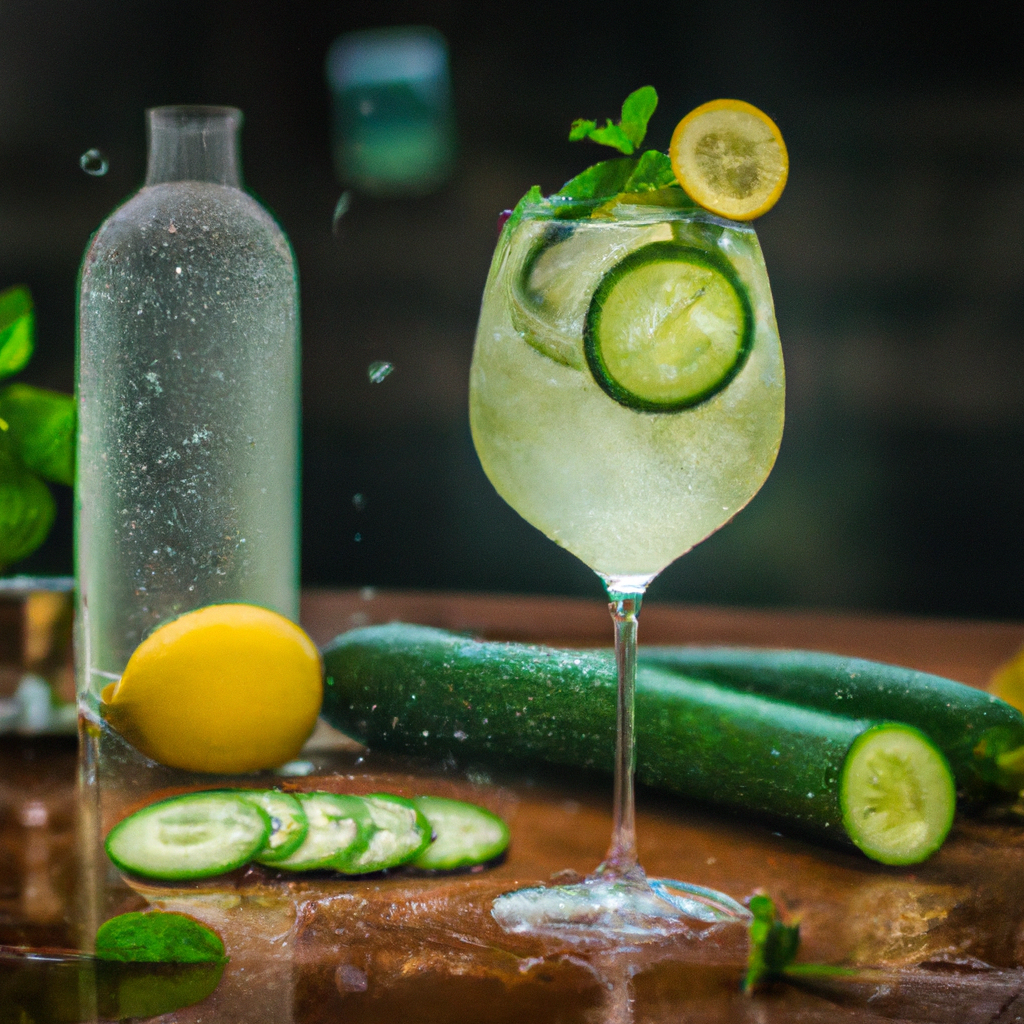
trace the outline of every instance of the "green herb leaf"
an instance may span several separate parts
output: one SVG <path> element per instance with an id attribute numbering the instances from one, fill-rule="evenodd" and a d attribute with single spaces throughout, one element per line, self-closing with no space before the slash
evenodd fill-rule
<path id="1" fill-rule="evenodd" d="M 74 399 L 70 396 L 20 383 L 10 385 L 0 393 L 0 419 L 6 423 L 11 446 L 24 465 L 48 481 L 72 486 L 74 479 L 76 409 Z"/>
<path id="2" fill-rule="evenodd" d="M 32 354 L 34 346 L 34 316 L 31 295 L 25 286 L 16 286 L 0 292 L 0 380 L 21 370 L 28 362 Z"/>
<path id="3" fill-rule="evenodd" d="M 643 86 L 632 93 L 623 101 L 620 124 L 621 128 L 636 148 L 640 147 L 646 135 L 648 122 L 658 106 L 658 95 L 653 86 Z"/>
<path id="4" fill-rule="evenodd" d="M 529 205 L 542 202 L 544 198 L 539 185 L 534 185 L 528 191 L 518 202 L 506 222 L 502 230 L 503 235 L 504 234 L 512 231 L 522 218 L 525 208 Z"/>
<path id="5" fill-rule="evenodd" d="M 226 961 L 224 944 L 216 933 L 191 917 L 179 913 L 154 911 L 126 913 L 110 919 L 99 928 L 96 938 L 96 953 L 100 959 L 127 962 L 168 963 L 222 963 Z"/>
<path id="6" fill-rule="evenodd" d="M 774 902 L 766 895 L 758 895 L 751 898 L 749 907 L 754 916 L 749 928 L 750 944 L 747 973 L 742 985 L 743 992 L 750 992 L 763 981 L 782 976 L 795 958 L 799 945 L 799 924 L 785 924 L 778 918 Z"/>
<path id="7" fill-rule="evenodd" d="M 623 192 L 635 192 L 652 191 L 674 186 L 678 187 L 670 159 L 666 154 L 656 150 L 648 150 L 639 157 L 633 171 L 623 186 Z"/>
<path id="8" fill-rule="evenodd" d="M 575 120 L 570 128 L 569 141 L 577 141 L 587 139 L 616 149 L 628 156 L 633 154 L 641 145 L 646 135 L 647 125 L 659 102 L 656 91 L 652 86 L 644 86 L 630 94 L 623 103 L 619 123 L 614 123 L 608 118 L 604 127 L 598 128 L 595 121 L 584 119 Z"/>
<path id="9" fill-rule="evenodd" d="M 562 187 L 552 198 L 584 200 L 614 196 L 622 191 L 625 184 L 636 168 L 637 160 L 630 158 L 614 158 L 593 165 L 565 183 Z"/>
<path id="10" fill-rule="evenodd" d="M 27 557 L 41 545 L 53 524 L 56 512 L 55 502 L 46 484 L 22 464 L 10 439 L 11 431 L 0 432 L 0 567 Z"/>

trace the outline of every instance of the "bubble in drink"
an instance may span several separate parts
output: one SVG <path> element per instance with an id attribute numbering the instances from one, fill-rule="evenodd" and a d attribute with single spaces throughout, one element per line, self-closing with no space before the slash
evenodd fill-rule
<path id="1" fill-rule="evenodd" d="M 394 368 L 391 363 L 384 361 L 375 361 L 368 366 L 368 376 L 371 383 L 378 384 L 382 382 L 392 373 Z"/>
<path id="2" fill-rule="evenodd" d="M 91 148 L 80 156 L 79 163 L 83 171 L 92 176 L 102 176 L 106 174 L 109 168 L 109 164 L 105 155 L 99 150 L 95 148 Z"/>

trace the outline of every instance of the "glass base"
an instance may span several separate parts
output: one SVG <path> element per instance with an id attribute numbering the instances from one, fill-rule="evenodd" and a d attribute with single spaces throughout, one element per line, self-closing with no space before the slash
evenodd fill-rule
<path id="1" fill-rule="evenodd" d="M 668 937 L 700 938 L 724 924 L 747 924 L 752 918 L 750 911 L 727 895 L 704 887 L 667 879 L 647 879 L 640 874 L 613 879 L 596 876 L 576 884 L 522 889 L 499 896 L 492 905 L 492 915 L 503 931 L 561 937 L 570 941 L 586 942 L 605 939 L 635 941 L 654 941 Z"/>

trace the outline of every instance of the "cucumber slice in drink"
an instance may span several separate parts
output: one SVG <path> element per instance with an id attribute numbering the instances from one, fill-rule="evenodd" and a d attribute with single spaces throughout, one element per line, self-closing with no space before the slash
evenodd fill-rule
<path id="1" fill-rule="evenodd" d="M 271 830 L 270 818 L 263 809 L 236 791 L 207 791 L 170 798 L 150 805 L 122 820 L 108 834 L 105 845 L 108 856 L 119 869 L 144 877 L 161 880 L 187 880 L 213 876 L 231 871 L 247 863 L 263 846 Z"/>
<path id="2" fill-rule="evenodd" d="M 240 795 L 254 803 L 265 811 L 271 822 L 271 830 L 267 840 L 254 859 L 260 863 L 269 864 L 285 859 L 298 849 L 304 840 L 308 831 L 308 821 L 300 803 L 293 795 L 276 790 L 240 790 Z"/>
<path id="3" fill-rule="evenodd" d="M 349 873 L 371 873 L 400 865 L 412 860 L 426 848 L 431 839 L 431 828 L 429 822 L 412 801 L 389 794 L 373 794 L 361 798 L 375 827 L 367 846 L 353 858 Z"/>
<path id="4" fill-rule="evenodd" d="M 510 268 L 508 305 L 511 323 L 529 345 L 552 360 L 574 369 L 585 370 L 586 364 L 583 348 L 583 329 L 592 294 L 606 272 L 626 253 L 656 240 L 672 238 L 671 224 L 661 224 L 611 227 L 601 223 L 555 223 L 544 224 L 542 233 L 531 242 L 515 239 L 513 252 L 524 251 L 520 266 Z"/>
<path id="5" fill-rule="evenodd" d="M 365 850 L 375 828 L 365 803 L 358 797 L 320 792 L 295 794 L 308 821 L 308 831 L 301 845 L 290 855 L 272 862 L 262 861 L 275 868 L 296 871 L 331 869 L 344 873 L 358 873 L 362 869 L 353 867 L 353 861 Z"/>
<path id="6" fill-rule="evenodd" d="M 954 778 L 945 757 L 920 730 L 904 724 L 887 722 L 875 726 L 859 735 L 849 750 L 842 771 L 839 796 L 844 826 L 851 840 L 870 857 L 885 864 L 902 865 L 921 862 L 941 846 L 952 824 L 956 801 Z"/>
<path id="7" fill-rule="evenodd" d="M 501 855 L 509 845 L 510 835 L 508 827 L 502 819 L 481 807 L 457 800 L 431 796 L 420 796 L 413 801 L 429 822 L 434 837 L 432 842 L 411 862 L 414 867 L 427 870 L 450 870 L 486 863 Z"/>
<path id="8" fill-rule="evenodd" d="M 713 252 L 675 242 L 655 242 L 629 254 L 604 275 L 591 301 L 584 330 L 584 352 L 595 381 L 614 400 L 630 408 L 648 412 L 673 412 L 697 405 L 723 390 L 743 367 L 753 342 L 754 316 L 746 289 L 729 262 Z"/>

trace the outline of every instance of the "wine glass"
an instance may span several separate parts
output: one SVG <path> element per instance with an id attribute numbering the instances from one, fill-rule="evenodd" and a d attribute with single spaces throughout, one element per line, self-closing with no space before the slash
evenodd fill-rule
<path id="1" fill-rule="evenodd" d="M 484 470 L 499 494 L 528 521 L 591 567 L 604 582 L 614 623 L 618 686 L 613 835 L 605 861 L 583 883 L 508 892 L 495 902 L 493 915 L 506 930 L 549 931 L 576 937 L 598 934 L 661 935 L 687 928 L 686 921 L 744 921 L 747 910 L 726 895 L 683 882 L 647 879 L 638 861 L 635 835 L 633 768 L 637 619 L 645 589 L 662 569 L 731 519 L 757 493 L 775 462 L 784 425 L 784 371 L 769 282 L 754 229 L 710 214 L 675 189 L 601 202 L 559 202 L 556 198 L 522 202 L 502 230 L 485 289 L 470 378 L 470 419 L 474 443 Z"/>

